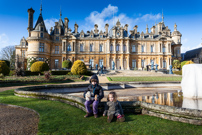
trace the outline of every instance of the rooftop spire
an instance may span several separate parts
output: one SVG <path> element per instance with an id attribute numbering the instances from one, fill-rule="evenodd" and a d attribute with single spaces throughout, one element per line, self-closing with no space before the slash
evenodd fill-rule
<path id="1" fill-rule="evenodd" d="M 61 7 L 60 8 L 60 20 L 62 15 Z"/>
<path id="2" fill-rule="evenodd" d="M 41 1 L 40 12 L 40 16 L 42 13 L 42 0 Z"/>
<path id="3" fill-rule="evenodd" d="M 162 22 L 164 22 L 163 10 L 162 8 Z"/>

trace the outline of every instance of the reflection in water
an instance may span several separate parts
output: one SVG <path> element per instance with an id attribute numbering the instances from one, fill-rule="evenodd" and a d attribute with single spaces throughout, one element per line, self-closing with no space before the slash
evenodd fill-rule
<path id="1" fill-rule="evenodd" d="M 182 103 L 183 99 L 182 93 L 183 92 L 179 91 L 175 93 L 155 93 L 154 95 L 148 96 L 140 96 L 136 99 L 139 101 L 143 101 L 149 103 L 153 103 L 161 105 L 166 105 L 171 106 L 182 107 Z"/>

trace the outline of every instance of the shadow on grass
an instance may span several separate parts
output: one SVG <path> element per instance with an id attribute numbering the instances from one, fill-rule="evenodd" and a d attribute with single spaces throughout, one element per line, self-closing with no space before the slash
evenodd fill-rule
<path id="1" fill-rule="evenodd" d="M 80 82 L 82 80 L 76 79 L 77 80 L 68 79 L 63 81 L 57 81 L 59 82 L 55 81 L 43 82 L 12 82 L 14 83 L 10 82 L 4 82 L 4 84 L 0 84 L 0 87 L 4 87 L 19 86 L 23 86 L 32 85 L 36 85 L 51 84 L 56 84 L 65 83 L 78 82 L 76 81 Z"/>

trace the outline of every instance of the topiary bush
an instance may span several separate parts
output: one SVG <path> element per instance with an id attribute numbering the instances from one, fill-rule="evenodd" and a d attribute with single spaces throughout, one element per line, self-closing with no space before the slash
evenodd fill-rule
<path id="1" fill-rule="evenodd" d="M 85 63 L 80 60 L 76 60 L 78 61 L 75 61 L 71 69 L 71 72 L 75 75 L 85 75 L 87 71 L 86 65 L 84 64 Z"/>
<path id="2" fill-rule="evenodd" d="M 62 62 L 62 68 L 70 69 L 72 65 L 72 62 L 70 60 L 66 60 Z"/>
<path id="3" fill-rule="evenodd" d="M 180 61 L 178 60 L 174 60 L 173 63 L 173 68 L 175 69 L 179 69 L 181 65 L 180 66 Z"/>
<path id="4" fill-rule="evenodd" d="M 8 67 L 10 67 L 10 61 L 6 60 L 1 60 L 4 61 L 5 61 Z"/>
<path id="5" fill-rule="evenodd" d="M 181 61 L 181 68 L 184 66 L 187 61 L 183 61 L 182 63 Z"/>
<path id="6" fill-rule="evenodd" d="M 9 75 L 10 70 L 5 61 L 0 61 L 0 73 L 2 73 L 5 77 L 5 75 Z"/>
<path id="7" fill-rule="evenodd" d="M 186 65 L 190 64 L 194 64 L 194 61 L 193 63 L 190 59 L 190 61 L 188 61 L 184 64 Z"/>
<path id="8" fill-rule="evenodd" d="M 36 61 L 38 62 L 33 63 L 30 69 L 32 73 L 33 72 L 39 72 L 48 71 L 49 69 L 49 67 L 47 63 L 40 61 Z"/>

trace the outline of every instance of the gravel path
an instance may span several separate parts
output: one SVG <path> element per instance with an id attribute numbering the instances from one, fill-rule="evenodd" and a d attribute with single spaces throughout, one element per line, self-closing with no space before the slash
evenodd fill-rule
<path id="1" fill-rule="evenodd" d="M 33 135 L 37 134 L 38 128 L 39 117 L 37 113 L 33 111 L 20 107 L 13 106 L 7 105 L 9 106 L 0 104 L 0 135 Z"/>

